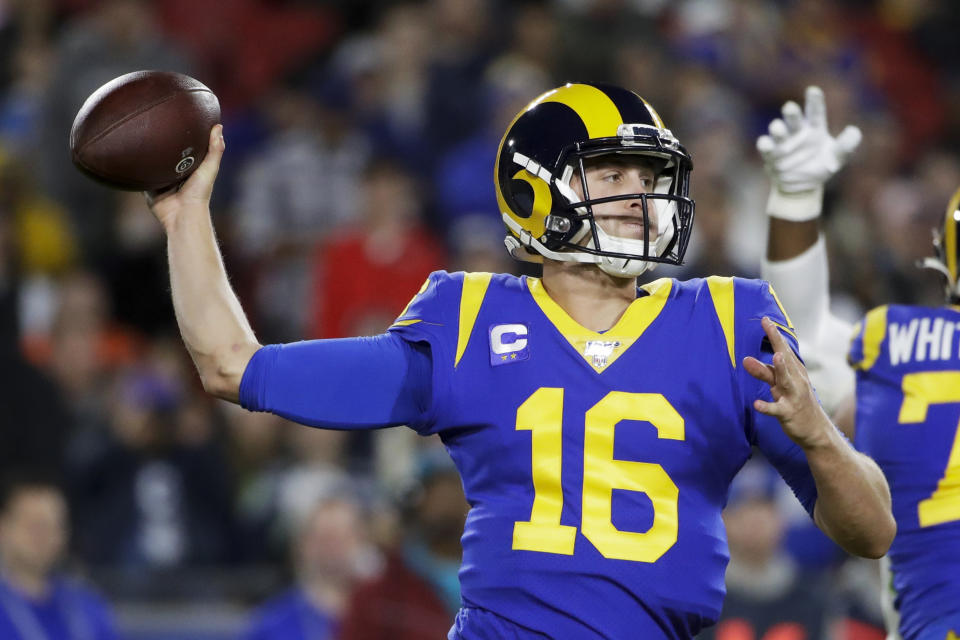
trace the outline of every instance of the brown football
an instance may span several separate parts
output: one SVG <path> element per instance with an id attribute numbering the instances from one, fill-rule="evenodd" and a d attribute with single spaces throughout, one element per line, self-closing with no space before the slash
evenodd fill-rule
<path id="1" fill-rule="evenodd" d="M 135 191 L 148 191 L 165 189 L 185 179 L 201 163 L 207 152 L 209 133 L 212 126 L 220 122 L 220 109 L 217 97 L 203 84 L 187 75 L 165 71 L 138 71 L 115 78 L 98 89 L 85 101 L 74 120 L 70 135 L 70 150 L 73 163 L 88 176 L 112 188 Z"/>

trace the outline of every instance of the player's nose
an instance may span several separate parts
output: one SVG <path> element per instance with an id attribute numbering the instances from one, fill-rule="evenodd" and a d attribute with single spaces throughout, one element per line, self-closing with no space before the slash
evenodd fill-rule
<path id="1" fill-rule="evenodd" d="M 657 221 L 658 223 L 656 208 L 654 199 L 631 198 L 623 201 L 630 215 L 641 217 L 643 216 L 644 206 L 646 206 L 647 217 L 646 218 L 648 224 L 653 228 L 657 228 Z M 632 193 L 645 194 L 650 193 L 645 187 L 642 181 Z"/>

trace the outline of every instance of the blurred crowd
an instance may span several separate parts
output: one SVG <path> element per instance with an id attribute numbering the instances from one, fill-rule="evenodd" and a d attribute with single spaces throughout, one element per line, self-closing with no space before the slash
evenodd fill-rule
<path id="1" fill-rule="evenodd" d="M 90 92 L 114 77 L 140 68 L 188 72 L 220 97 L 227 147 L 212 211 L 228 270 L 261 343 L 383 332 L 433 269 L 522 272 L 507 255 L 491 179 L 497 142 L 514 114 L 540 92 L 568 80 L 607 81 L 633 89 L 650 101 L 694 157 L 692 190 L 698 213 L 686 266 L 661 276 L 757 275 L 764 246 L 767 184 L 753 144 L 786 99 L 799 99 L 808 83 L 824 88 L 833 131 L 853 122 L 864 130 L 864 143 L 849 167 L 828 186 L 826 211 L 835 313 L 850 320 L 881 302 L 940 303 L 940 282 L 913 267 L 932 250 L 930 232 L 960 180 L 960 13 L 951 0 L 326 0 L 0 0 L 0 470 L 44 475 L 25 486 L 59 492 L 70 518 L 69 565 L 114 602 L 228 601 L 251 607 L 295 583 L 256 614 L 249 638 L 287 637 L 284 625 L 310 626 L 312 637 L 393 638 L 440 637 L 458 606 L 458 539 L 466 507 L 440 443 L 399 430 L 370 433 L 322 432 L 206 398 L 178 336 L 167 283 L 164 237 L 140 195 L 103 189 L 72 168 L 66 144 L 73 117 Z M 731 526 L 731 594 L 757 578 L 750 566 L 775 581 L 789 565 L 821 613 L 805 638 L 826 637 L 841 619 L 851 639 L 881 624 L 862 568 L 852 566 L 770 491 L 758 491 L 745 524 Z M 718 639 L 753 638 L 741 627 L 726 625 Z"/>

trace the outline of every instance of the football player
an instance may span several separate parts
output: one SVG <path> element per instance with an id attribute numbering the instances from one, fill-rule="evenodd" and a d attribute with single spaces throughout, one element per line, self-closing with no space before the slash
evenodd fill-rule
<path id="1" fill-rule="evenodd" d="M 775 119 L 757 144 L 773 183 L 768 204 L 769 225 L 767 257 L 762 266 L 763 276 L 776 286 L 795 313 L 796 326 L 804 337 L 801 349 L 825 407 L 833 411 L 838 424 L 853 438 L 858 449 L 874 458 L 888 479 L 898 532 L 884 565 L 892 571 L 892 591 L 884 584 L 883 595 L 889 638 L 946 640 L 960 632 L 960 465 L 960 430 L 957 423 L 960 392 L 960 293 L 958 282 L 958 231 L 960 227 L 960 189 L 951 198 L 935 240 L 936 256 L 922 263 L 944 275 L 947 305 L 937 308 L 888 304 L 871 310 L 855 328 L 830 315 L 826 251 L 820 229 L 823 186 L 860 142 L 861 133 L 850 126 L 835 138 L 828 133 L 823 92 L 812 86 L 806 92 L 805 110 L 792 101 L 784 105 L 782 118 Z"/>
<path id="2" fill-rule="evenodd" d="M 509 125 L 498 150 L 494 182 L 513 257 L 543 263 L 542 279 L 483 273 L 433 273 L 387 333 L 380 336 L 259 346 L 228 283 L 211 227 L 208 202 L 224 144 L 219 126 L 212 131 L 209 158 L 179 191 L 151 202 L 167 233 L 173 298 L 183 336 L 207 391 L 256 411 L 271 411 L 308 425 L 343 429 L 409 425 L 421 434 L 439 433 L 459 470 L 470 509 L 463 535 L 462 601 L 450 638 L 690 638 L 719 616 L 728 556 L 721 514 L 731 479 L 757 445 L 779 470 L 818 525 L 849 552 L 874 558 L 884 554 L 895 532 L 885 480 L 873 461 L 852 449 L 822 410 L 805 373 L 789 320 L 767 283 L 723 277 L 680 282 L 664 277 L 638 289 L 636 277 L 656 264 L 680 264 L 690 236 L 695 204 L 689 195 L 691 158 L 651 106 L 634 93 L 611 85 L 567 84 L 535 98 Z"/>

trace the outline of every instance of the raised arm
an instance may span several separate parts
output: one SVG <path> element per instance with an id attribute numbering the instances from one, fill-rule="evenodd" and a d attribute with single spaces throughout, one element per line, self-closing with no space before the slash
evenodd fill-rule
<path id="1" fill-rule="evenodd" d="M 260 346 L 229 282 L 218 247 L 210 215 L 209 202 L 225 146 L 221 125 L 215 125 L 210 132 L 208 152 L 203 162 L 178 191 L 170 192 L 154 198 L 148 195 L 148 205 L 166 230 L 172 296 L 177 320 L 183 340 L 199 373 L 205 390 L 223 399 L 238 402 L 240 382 L 247 364 Z"/>
<path id="2" fill-rule="evenodd" d="M 824 406 L 838 422 L 846 434 L 852 435 L 851 395 L 854 387 L 854 377 L 843 358 L 853 327 L 830 314 L 827 254 L 820 221 L 825 183 L 839 170 L 860 142 L 861 133 L 856 127 L 848 126 L 835 138 L 828 132 L 824 93 L 818 87 L 807 87 L 804 110 L 792 100 L 783 106 L 782 117 L 771 121 L 768 134 L 758 138 L 757 146 L 771 180 L 771 188 L 767 208 L 769 219 L 766 257 L 761 263 L 761 274 L 777 291 L 797 330 L 809 374 Z"/>

